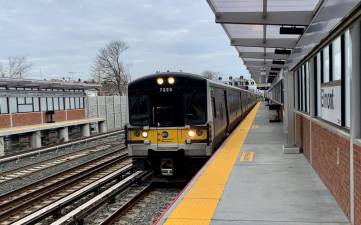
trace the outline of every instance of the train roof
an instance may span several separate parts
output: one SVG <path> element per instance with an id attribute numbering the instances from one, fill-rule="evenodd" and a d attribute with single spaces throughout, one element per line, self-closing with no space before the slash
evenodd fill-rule
<path id="1" fill-rule="evenodd" d="M 135 85 L 149 79 L 153 79 L 158 77 L 161 76 L 166 76 L 183 77 L 190 78 L 196 80 L 203 80 L 207 82 L 209 84 L 220 87 L 225 87 L 231 89 L 238 90 L 242 90 L 250 93 L 254 93 L 247 90 L 246 90 L 230 85 L 215 81 L 205 78 L 203 76 L 195 74 L 183 72 L 163 72 L 161 73 L 151 74 L 137 79 L 129 83 L 129 85 Z"/>
<path id="2" fill-rule="evenodd" d="M 135 84 L 139 82 L 141 82 L 145 80 L 152 79 L 156 78 L 160 76 L 169 76 L 180 77 L 184 77 L 191 78 L 197 80 L 207 80 L 207 79 L 199 75 L 189 73 L 181 72 L 161 72 L 163 73 L 159 73 L 147 75 L 137 79 L 129 83 L 129 85 Z"/>

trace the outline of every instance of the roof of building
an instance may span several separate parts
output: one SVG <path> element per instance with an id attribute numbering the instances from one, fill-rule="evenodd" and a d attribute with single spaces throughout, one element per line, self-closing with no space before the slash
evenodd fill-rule
<path id="1" fill-rule="evenodd" d="M 100 87 L 101 85 L 97 83 L 88 83 L 72 81 L 54 80 L 43 80 L 29 79 L 7 78 L 2 78 L 4 77 L 0 78 L 0 86 L 13 87 L 35 88 L 49 88 L 70 89 L 94 89 Z"/>

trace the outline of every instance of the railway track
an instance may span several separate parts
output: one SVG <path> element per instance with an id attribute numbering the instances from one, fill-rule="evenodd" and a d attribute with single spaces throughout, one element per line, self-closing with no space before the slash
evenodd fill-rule
<path id="1" fill-rule="evenodd" d="M 114 154 L 114 152 L 80 166 L 58 174 L 33 184 L 24 188 L 0 197 L 0 224 L 32 224 L 52 215 L 60 215 L 63 208 L 72 204 L 83 197 L 91 193 L 99 191 L 106 185 L 129 175 L 133 168 L 130 161 L 124 152 L 122 154 L 119 150 L 119 153 Z"/>
<path id="2" fill-rule="evenodd" d="M 88 175 L 94 171 L 103 168 L 107 166 L 115 160 L 119 158 L 126 158 L 127 154 L 124 149 L 124 147 L 119 148 L 114 150 L 119 152 L 119 154 L 115 154 L 112 152 L 94 159 L 84 164 L 82 164 L 70 169 L 53 175 L 45 178 L 41 180 L 19 189 L 4 195 L 0 196 L 0 219 L 3 214 L 8 212 L 13 209 L 37 196 L 44 195 L 51 190 L 59 189 L 63 186 L 80 178 Z"/>
<path id="3" fill-rule="evenodd" d="M 116 131 L 112 131 L 105 133 L 97 134 L 89 137 L 85 137 L 73 140 L 70 141 L 65 143 L 51 146 L 47 146 L 39 149 L 28 150 L 25 152 L 9 154 L 8 154 L 4 156 L 0 156 L 0 163 L 2 163 L 14 161 L 18 161 L 23 158 L 29 157 L 42 154 L 53 151 L 57 151 L 65 148 L 70 147 L 81 144 L 93 142 L 97 142 L 99 140 L 116 135 L 120 135 L 124 134 L 124 130 L 114 130 Z"/>
<path id="4" fill-rule="evenodd" d="M 25 177 L 31 174 L 42 172 L 46 170 L 66 162 L 77 160 L 84 157 L 94 153 L 102 151 L 118 146 L 123 143 L 119 141 L 115 141 L 115 142 L 104 145 L 105 144 L 100 144 L 73 152 L 38 162 L 18 168 L 0 173 L 0 184 Z"/>
<path id="5" fill-rule="evenodd" d="M 150 184 L 147 184 L 142 187 L 141 187 L 134 191 L 134 192 L 131 196 L 130 194 L 130 199 L 126 201 L 123 203 L 121 202 L 111 208 L 114 210 L 108 213 L 110 213 L 101 223 L 100 221 L 100 225 L 112 225 L 119 221 L 120 220 L 122 216 L 124 216 L 126 210 L 128 209 L 137 202 L 141 200 L 144 196 L 149 195 L 152 189 Z"/>
<path id="6" fill-rule="evenodd" d="M 100 224 L 113 224 L 125 210 L 137 201 L 143 196 L 151 190 L 151 183 L 147 182 L 140 184 L 135 187 L 130 185 L 150 175 L 151 173 L 147 171 L 137 171 L 132 175 L 110 187 L 98 195 L 86 202 L 76 208 L 57 220 L 51 223 L 51 225 L 64 225 L 77 223 L 78 224 L 84 224 L 84 220 L 89 214 L 93 212 L 106 202 L 112 202 L 117 206 L 113 206 L 113 210 L 107 212 L 111 214 Z M 131 189 L 131 194 L 127 193 L 126 197 L 129 199 L 125 202 L 115 202 L 115 195 L 116 195 L 127 189 Z"/>
<path id="7" fill-rule="evenodd" d="M 177 187 L 157 186 L 145 179 L 132 185 L 123 181 L 115 184 L 103 192 L 95 196 L 69 212 L 62 217 L 51 223 L 51 225 L 64 225 L 73 224 L 96 225 L 133 224 L 143 225 L 141 224 L 152 224 L 159 217 L 161 212 L 171 203 L 182 188 L 178 186 Z"/>

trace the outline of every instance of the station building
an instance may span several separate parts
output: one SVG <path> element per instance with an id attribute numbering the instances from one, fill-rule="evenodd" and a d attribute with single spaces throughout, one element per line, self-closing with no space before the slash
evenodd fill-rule
<path id="1" fill-rule="evenodd" d="M 361 225 L 361 64 L 361 0 L 309 0 L 295 1 L 273 0 L 254 1 L 246 0 L 206 0 L 215 16 L 215 21 L 221 25 L 251 76 L 259 84 L 271 84 L 265 95 L 269 100 L 269 109 L 262 103 L 262 108 L 249 117 L 252 121 L 248 129 L 249 133 L 242 144 L 241 138 L 247 126 L 247 121 L 241 124 L 238 135 L 229 138 L 229 149 L 226 144 L 217 151 L 224 152 L 215 156 L 184 193 L 161 219 L 159 224 L 238 224 L 334 224 Z M 242 162 L 243 153 L 238 153 L 229 161 L 234 163 L 230 175 L 220 175 L 219 170 L 227 166 L 223 159 L 236 147 L 256 154 L 252 162 Z M 267 115 L 276 104 L 282 112 L 283 124 L 276 124 L 267 119 Z"/>
<path id="2" fill-rule="evenodd" d="M 54 81 L 48 81 L 24 79 L 0 78 L 0 155 L 4 155 L 4 153 L 26 149 L 38 148 L 45 145 L 69 141 L 69 137 L 73 138 L 90 135 L 90 124 L 95 124 L 99 126 L 101 132 L 105 132 L 104 118 L 96 118 L 98 117 L 87 118 L 85 107 L 86 107 L 86 98 L 87 93 L 96 91 L 99 86 L 98 84 L 94 84 L 78 82 Z"/>
<path id="3" fill-rule="evenodd" d="M 252 4 L 248 1 L 241 0 L 228 2 L 223 0 L 208 0 L 209 4 L 215 14 L 216 22 L 221 24 L 231 41 L 231 45 L 235 47 L 252 77 L 259 83 L 271 83 L 270 89 L 266 93 L 272 104 L 281 104 L 284 131 L 288 137 L 287 142 L 284 146 L 285 151 L 294 151 L 303 153 L 305 157 L 317 173 L 333 195 L 341 208 L 352 224 L 361 224 L 361 118 L 360 37 L 361 32 L 360 27 L 360 1 L 356 0 L 338 1 L 320 1 L 316 0 L 294 1 L 267 0 Z"/>

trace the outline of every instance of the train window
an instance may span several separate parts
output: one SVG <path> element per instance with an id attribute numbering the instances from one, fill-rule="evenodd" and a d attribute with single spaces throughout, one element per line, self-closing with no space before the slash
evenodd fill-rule
<path id="1" fill-rule="evenodd" d="M 223 110 L 223 106 L 224 105 L 220 104 L 219 103 L 220 115 L 221 120 L 223 120 L 223 116 L 224 114 Z"/>
<path id="2" fill-rule="evenodd" d="M 149 125 L 150 121 L 149 102 L 149 97 L 145 95 L 130 95 L 129 98 L 129 113 L 130 117 L 129 120 L 131 125 L 138 126 L 144 126 Z"/>
<path id="3" fill-rule="evenodd" d="M 206 122 L 206 101 L 207 103 L 206 95 L 205 91 L 194 90 L 193 92 L 189 92 L 184 94 L 184 123 L 187 125 L 202 124 Z"/>
<path id="4" fill-rule="evenodd" d="M 216 106 L 215 97 L 212 97 L 212 102 L 213 112 L 214 118 L 217 118 L 217 113 Z"/>
<path id="5" fill-rule="evenodd" d="M 154 95 L 152 99 L 153 101 L 152 110 L 154 117 L 154 124 L 158 126 L 167 126 L 165 127 L 177 126 L 181 125 L 180 122 L 180 118 L 176 115 L 178 114 L 180 110 L 180 106 L 178 103 L 179 98 L 177 94 L 175 93 L 159 93 Z"/>

